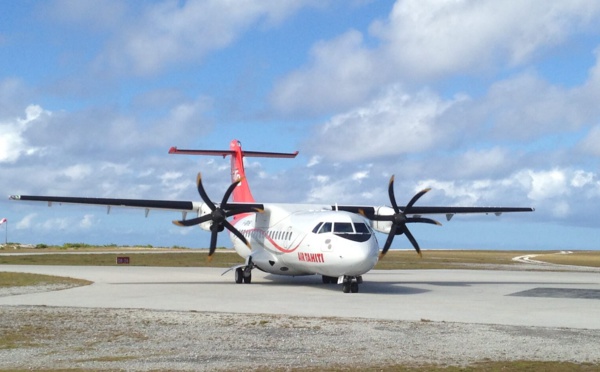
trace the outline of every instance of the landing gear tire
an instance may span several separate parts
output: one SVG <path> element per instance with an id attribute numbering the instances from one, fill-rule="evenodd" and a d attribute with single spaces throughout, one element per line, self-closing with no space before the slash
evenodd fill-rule
<path id="1" fill-rule="evenodd" d="M 359 283 L 362 283 L 362 277 L 360 276 L 356 277 L 350 276 L 344 276 L 343 281 L 343 285 L 342 287 L 343 293 L 358 293 L 359 291 Z"/>
<path id="2" fill-rule="evenodd" d="M 251 272 L 247 272 L 249 273 L 243 273 L 243 282 L 247 284 L 250 284 L 252 279 Z"/>
<path id="3" fill-rule="evenodd" d="M 237 268 L 235 271 L 235 282 L 239 284 L 243 282 L 244 280 L 244 272 L 242 268 Z"/>
<path id="4" fill-rule="evenodd" d="M 351 289 L 351 284 L 350 282 L 346 282 L 344 283 L 343 284 L 343 293 L 350 293 Z"/>

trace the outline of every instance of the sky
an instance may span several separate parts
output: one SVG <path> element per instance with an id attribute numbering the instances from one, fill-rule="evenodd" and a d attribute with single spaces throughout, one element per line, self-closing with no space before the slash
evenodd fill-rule
<path id="1" fill-rule="evenodd" d="M 423 249 L 600 250 L 600 53 L 600 1 L 525 0 L 518 1 L 470 0 L 309 0 L 101 1 L 0 1 L 0 195 L 0 217 L 10 221 L 0 231 L 9 242 L 60 245 L 66 243 L 207 247 L 210 233 L 194 228 L 181 228 L 171 223 L 180 213 L 153 211 L 146 218 L 143 210 L 89 206 L 55 205 L 9 201 L 7 196 L 16 194 L 183 200 L 199 200 L 194 180 L 200 171 L 211 199 L 219 201 L 229 184 L 229 159 L 168 155 L 169 147 L 224 150 L 237 138 L 248 151 L 300 152 L 296 159 L 246 159 L 247 178 L 257 202 L 388 205 L 387 184 L 394 174 L 397 202 L 404 205 L 419 189 L 433 188 L 417 205 L 535 207 L 535 213 L 471 216 L 439 217 L 444 226 L 410 226 Z M 406 238 L 397 237 L 392 248 L 411 248 Z M 227 236 L 221 235 L 218 245 L 231 246 Z M 377 236 L 382 246 L 386 236 Z"/>

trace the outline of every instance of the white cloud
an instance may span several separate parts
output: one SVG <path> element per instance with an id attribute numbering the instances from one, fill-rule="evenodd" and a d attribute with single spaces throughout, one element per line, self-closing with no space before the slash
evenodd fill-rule
<path id="1" fill-rule="evenodd" d="M 89 214 L 85 214 L 82 220 L 80 221 L 79 226 L 80 228 L 84 229 L 88 229 L 94 226 L 95 224 L 95 215 Z"/>
<path id="2" fill-rule="evenodd" d="M 7 122 L 0 122 L 0 133 L 3 133 L 0 137 L 0 163 L 4 162 L 11 163 L 16 161 L 23 155 L 32 155 L 41 149 L 37 147 L 31 146 L 25 138 L 25 133 L 36 121 L 41 120 L 45 117 L 50 116 L 49 112 L 43 110 L 40 106 L 34 105 L 29 105 L 25 110 L 25 119 L 18 118 L 10 120 Z"/>
<path id="3" fill-rule="evenodd" d="M 313 151 L 333 159 L 348 161 L 368 158 L 419 152 L 434 148 L 442 140 L 447 141 L 450 133 L 461 129 L 440 124 L 435 120 L 457 101 L 444 101 L 430 92 L 424 91 L 412 96 L 395 86 L 389 89 L 376 99 L 364 106 L 333 117 L 324 125 L 320 128 L 316 136 L 306 145 L 311 147 Z"/>
<path id="4" fill-rule="evenodd" d="M 91 165 L 87 164 L 78 164 L 71 166 L 67 167 L 62 173 L 71 179 L 76 181 L 81 180 L 89 176 L 93 172 Z"/>
<path id="5" fill-rule="evenodd" d="M 128 20 L 129 24 L 117 34 L 105 53 L 97 62 L 99 66 L 129 70 L 135 74 L 146 75 L 156 73 L 168 65 L 184 63 L 201 60 L 210 52 L 223 48 L 230 44 L 251 25 L 260 22 L 270 26 L 278 23 L 302 7 L 314 1 L 306 1 L 284 2 L 276 0 L 251 0 L 242 2 L 234 1 L 192 1 L 186 2 L 164 1 L 147 5 L 136 14 L 137 18 Z"/>
<path id="6" fill-rule="evenodd" d="M 64 230 L 68 230 L 72 225 L 71 221 L 68 220 L 70 219 L 64 218 L 50 218 L 43 221 L 43 222 L 39 224 L 39 228 L 40 228 L 47 231 Z"/>
<path id="7" fill-rule="evenodd" d="M 540 49 L 560 44 L 572 33 L 593 27 L 594 19 L 600 14 L 600 4 L 583 1 L 566 2 L 560 1 L 541 2 L 533 0 L 519 2 L 519 7 L 511 3 L 491 0 L 474 2 L 470 1 L 404 0 L 397 1 L 387 21 L 376 23 L 372 26 L 372 32 L 388 42 L 384 46 L 392 59 L 411 72 L 426 76 L 467 71 L 467 69 L 478 68 L 494 65 L 497 59 L 506 60 L 514 66 L 529 60 Z"/>
<path id="8" fill-rule="evenodd" d="M 284 112 L 329 112 L 333 110 L 345 109 L 368 98 L 383 85 L 400 81 L 421 84 L 431 79 L 460 74 L 487 73 L 507 64 L 511 66 L 520 66 L 529 61 L 542 51 L 559 45 L 574 34 L 594 29 L 600 15 L 600 3 L 585 1 L 566 2 L 562 1 L 541 2 L 534 0 L 521 1 L 518 6 L 510 2 L 500 2 L 493 0 L 477 1 L 397 0 L 387 20 L 373 22 L 369 30 L 371 38 L 368 46 L 362 33 L 354 29 L 332 40 L 319 42 L 313 47 L 311 63 L 283 77 L 276 85 L 272 94 L 272 103 Z"/>
<path id="9" fill-rule="evenodd" d="M 533 74 L 523 74 L 509 79 L 497 82 L 490 87 L 484 99 L 474 103 L 471 109 L 471 119 L 486 124 L 490 127 L 490 135 L 496 138 L 518 140 L 529 140 L 551 132 L 566 132 L 579 129 L 584 125 L 589 125 L 591 120 L 600 113 L 596 105 L 590 105 L 585 96 L 589 95 L 584 87 L 566 89 L 549 84 Z"/>
<path id="10" fill-rule="evenodd" d="M 310 69 L 304 69 L 291 73 L 276 85 L 271 100 L 275 106 L 284 111 L 295 111 L 297 107 L 318 112 L 333 108 L 343 108 L 361 100 L 383 81 L 382 73 L 376 70 L 376 65 L 368 51 L 364 49 L 360 32 L 352 30 L 330 42 L 320 42 L 315 45 L 311 52 L 313 63 Z"/>
<path id="11" fill-rule="evenodd" d="M 32 214 L 28 214 L 21 219 L 16 225 L 16 229 L 22 230 L 26 230 L 31 228 L 33 220 L 33 219 L 37 217 L 37 213 L 30 213 Z"/>
<path id="12" fill-rule="evenodd" d="M 306 166 L 307 168 L 313 167 L 317 165 L 321 162 L 322 158 L 321 156 L 315 155 L 310 158 Z"/>
<path id="13" fill-rule="evenodd" d="M 566 195 L 569 191 L 566 176 L 564 171 L 557 169 L 546 171 L 526 171 L 528 176 L 530 179 L 530 190 L 527 196 L 532 200 L 537 201 Z"/>
<path id="14" fill-rule="evenodd" d="M 581 141 L 579 145 L 582 150 L 586 153 L 591 155 L 600 157 L 600 125 L 596 125 L 591 129 L 585 138 Z"/>
<path id="15" fill-rule="evenodd" d="M 594 177 L 593 173 L 580 170 L 574 172 L 574 175 L 570 183 L 570 185 L 576 188 L 580 188 L 593 184 L 594 180 L 595 177 Z"/>

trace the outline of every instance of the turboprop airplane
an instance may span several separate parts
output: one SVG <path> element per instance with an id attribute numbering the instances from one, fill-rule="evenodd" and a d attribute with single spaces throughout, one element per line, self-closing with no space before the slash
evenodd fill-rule
<path id="1" fill-rule="evenodd" d="M 394 176 L 389 180 L 388 191 L 391 206 L 265 203 L 257 203 L 253 197 L 245 175 L 243 157 L 294 158 L 299 152 L 283 153 L 244 151 L 239 141 L 233 139 L 228 150 L 187 150 L 171 147 L 169 154 L 231 156 L 231 182 L 220 203 L 213 202 L 205 191 L 201 175 L 197 175 L 197 188 L 202 201 L 181 201 L 16 195 L 9 196 L 11 200 L 47 202 L 50 206 L 54 203 L 105 205 L 109 212 L 111 207 L 132 207 L 145 209 L 147 215 L 151 209 L 181 211 L 183 219 L 172 222 L 185 227 L 198 225 L 203 229 L 211 232 L 209 260 L 216 251 L 218 233 L 228 229 L 236 253 L 245 259 L 245 263 L 234 268 L 236 283 L 251 283 L 253 268 L 273 274 L 293 276 L 321 274 L 323 283 L 340 283 L 344 293 L 357 293 L 363 275 L 372 269 L 387 253 L 395 236 L 404 234 L 420 256 L 421 251 L 418 243 L 408 228 L 408 224 L 417 223 L 440 225 L 438 221 L 425 216 L 436 214 L 445 215 L 448 220 L 456 214 L 473 213 L 493 213 L 497 215 L 508 212 L 531 212 L 534 208 L 482 207 L 419 207 L 414 204 L 431 189 L 424 189 L 412 197 L 406 206 L 398 206 L 394 193 Z M 381 252 L 374 231 L 388 234 Z M 197 217 L 186 219 L 188 213 L 196 213 Z M 233 194 L 233 202 L 228 200 Z"/>

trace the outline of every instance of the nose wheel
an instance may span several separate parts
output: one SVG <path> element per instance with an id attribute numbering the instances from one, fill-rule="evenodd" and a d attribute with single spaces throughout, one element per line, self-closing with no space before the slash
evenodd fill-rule
<path id="1" fill-rule="evenodd" d="M 359 283 L 362 283 L 362 276 L 355 277 L 351 276 L 344 276 L 342 287 L 343 293 L 358 293 L 359 291 Z"/>

